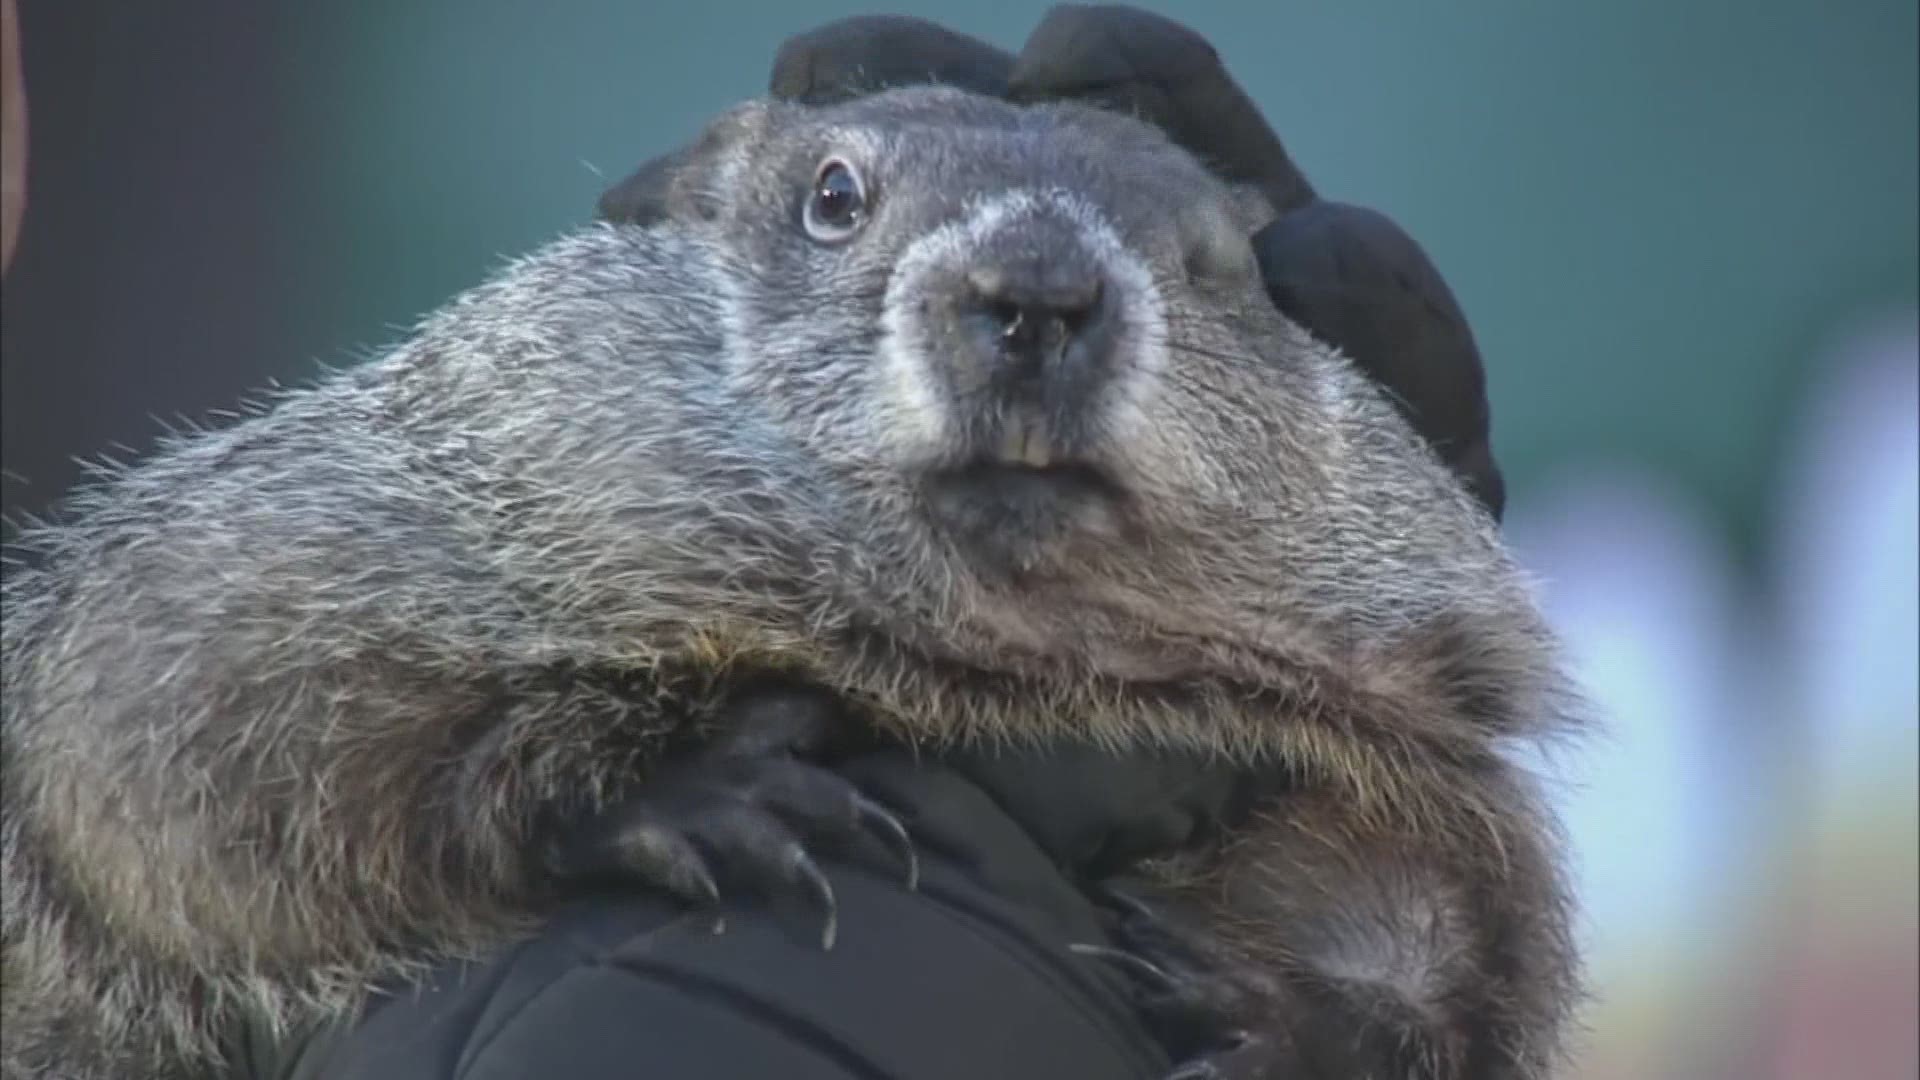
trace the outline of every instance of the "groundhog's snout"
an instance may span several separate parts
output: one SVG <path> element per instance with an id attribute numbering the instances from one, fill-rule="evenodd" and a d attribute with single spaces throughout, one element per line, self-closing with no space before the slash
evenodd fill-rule
<path id="1" fill-rule="evenodd" d="M 1070 254 L 982 260 L 961 275 L 959 304 L 974 340 L 971 360 L 989 367 L 989 377 L 1011 390 L 1043 382 L 1082 383 L 1096 376 L 1109 360 L 1113 345 L 1110 299 L 1104 276 L 1091 259 Z"/>
<path id="2" fill-rule="evenodd" d="M 935 319 L 936 346 L 930 359 L 963 412 L 1034 412 L 1055 417 L 1070 416 L 1095 399 L 1101 384 L 1112 377 L 1124 296 L 1074 220 L 1041 212 L 1007 221 L 964 246 L 931 284 L 931 308 L 946 315 Z"/>
<path id="3" fill-rule="evenodd" d="M 1126 459 L 1152 414 L 1163 358 L 1156 343 L 1164 331 L 1161 295 L 1149 266 L 1097 200 L 1068 190 L 983 190 L 964 201 L 965 209 L 911 244 L 893 269 L 881 348 L 889 428 L 901 464 L 920 483 L 939 522 L 991 561 L 991 551 L 1028 566 L 1064 537 L 1109 531 L 1125 491 Z"/>

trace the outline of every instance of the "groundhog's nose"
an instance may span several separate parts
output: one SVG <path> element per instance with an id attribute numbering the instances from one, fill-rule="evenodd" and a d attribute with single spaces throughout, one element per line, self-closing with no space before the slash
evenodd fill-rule
<path id="1" fill-rule="evenodd" d="M 986 345 L 1000 361 L 998 375 L 1023 379 L 1068 376 L 1080 369 L 1099 366 L 1105 353 L 1107 290 L 1102 275 L 1089 263 L 1078 260 L 1031 260 L 975 267 L 966 272 L 967 299 Z"/>

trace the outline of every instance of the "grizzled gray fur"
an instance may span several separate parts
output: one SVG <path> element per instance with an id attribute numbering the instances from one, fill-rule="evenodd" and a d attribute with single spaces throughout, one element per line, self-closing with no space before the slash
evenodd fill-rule
<path id="1" fill-rule="evenodd" d="M 817 110 L 759 101 L 725 113 L 689 152 L 659 224 L 587 227 L 544 246 L 448 304 L 384 357 L 282 395 L 221 430 L 192 433 L 76 497 L 61 522 L 30 534 L 37 565 L 10 571 L 4 598 L 4 1075 L 88 1079 L 196 1074 L 236 1015 L 259 1010 L 294 1026 L 353 1007 L 372 980 L 490 947 L 530 925 L 546 892 L 529 840 L 540 809 L 566 797 L 605 805 L 634 789 L 667 733 L 702 719 L 725 672 L 767 667 L 800 674 L 857 701 L 885 731 L 926 746 L 968 740 L 1194 746 L 1291 778 L 1231 845 L 1166 872 L 1222 950 L 1268 973 L 1266 1006 L 1286 1016 L 1304 979 L 1355 989 L 1408 1027 L 1437 1075 L 1545 1077 L 1559 1056 L 1578 982 L 1552 822 L 1507 746 L 1555 731 L 1573 714 L 1553 641 L 1492 523 L 1367 379 L 1266 302 L 1245 240 L 1266 213 L 1142 123 L 1073 105 L 1018 108 L 945 90 L 912 88 Z M 980 292 L 1056 264 L 1077 268 L 1102 343 L 1048 380 L 1012 389 L 978 339 Z M 857 229 L 835 236 L 807 208 L 829 157 L 845 164 L 865 201 Z"/>

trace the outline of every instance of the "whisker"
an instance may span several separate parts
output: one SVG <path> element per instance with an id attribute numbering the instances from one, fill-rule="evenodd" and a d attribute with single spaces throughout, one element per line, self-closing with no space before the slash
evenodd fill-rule
<path id="1" fill-rule="evenodd" d="M 1150 343 L 1171 353 L 1190 355 L 1248 368 L 1271 368 L 1271 361 L 1258 355 L 1220 350 L 1192 343 L 1170 339 L 1154 339 Z"/>
<path id="2" fill-rule="evenodd" d="M 1153 339 L 1152 344 L 1176 354 L 1186 354 L 1230 364 L 1245 366 L 1271 366 L 1272 360 L 1255 355 L 1221 351 L 1190 343 L 1161 338 Z M 1407 416 L 1419 416 L 1419 411 L 1407 397 L 1396 388 L 1376 378 L 1369 377 L 1367 381 L 1375 391 L 1386 398 Z M 1348 363 L 1354 362 L 1348 356 Z"/>

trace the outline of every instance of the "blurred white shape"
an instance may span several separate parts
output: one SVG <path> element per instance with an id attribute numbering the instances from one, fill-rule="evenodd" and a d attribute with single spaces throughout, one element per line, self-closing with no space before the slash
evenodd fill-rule
<path id="1" fill-rule="evenodd" d="M 1781 604 L 1784 663 L 1795 673 L 1796 701 L 1812 731 L 1817 779 L 1824 787 L 1899 769 L 1912 776 L 1920 746 L 1920 420 L 1920 314 L 1905 312 L 1887 322 L 1862 328 L 1841 340 L 1820 366 L 1831 375 L 1815 386 L 1783 484 L 1777 588 Z"/>
<path id="2" fill-rule="evenodd" d="M 1795 908 L 1789 913 L 1788 964 L 1780 973 L 1779 1009 L 1765 1026 L 1781 1079 L 1911 1077 L 1920 1071 L 1913 1020 L 1920 1003 L 1920 803 L 1920 509 L 1920 313 L 1908 311 L 1885 323 L 1857 328 L 1827 352 L 1784 479 L 1777 587 L 1782 607 L 1781 664 L 1795 675 L 1793 705 L 1801 713 L 1810 752 L 1802 765 L 1812 798 L 1801 806 Z"/>
<path id="3" fill-rule="evenodd" d="M 1626 969 L 1659 954 L 1665 964 L 1683 963 L 1678 952 L 1718 929 L 1713 899 L 1738 876 L 1732 869 L 1744 855 L 1740 822 L 1729 815 L 1744 774 L 1715 735 L 1751 704 L 1751 652 L 1741 637 L 1745 619 L 1728 555 L 1696 509 L 1654 477 L 1606 465 L 1560 477 L 1542 498 L 1514 506 L 1506 531 L 1519 557 L 1543 582 L 1542 602 L 1569 647 L 1577 672 L 1604 725 L 1599 737 L 1578 748 L 1555 790 L 1570 833 L 1590 957 L 1604 997 L 1609 969 Z"/>

